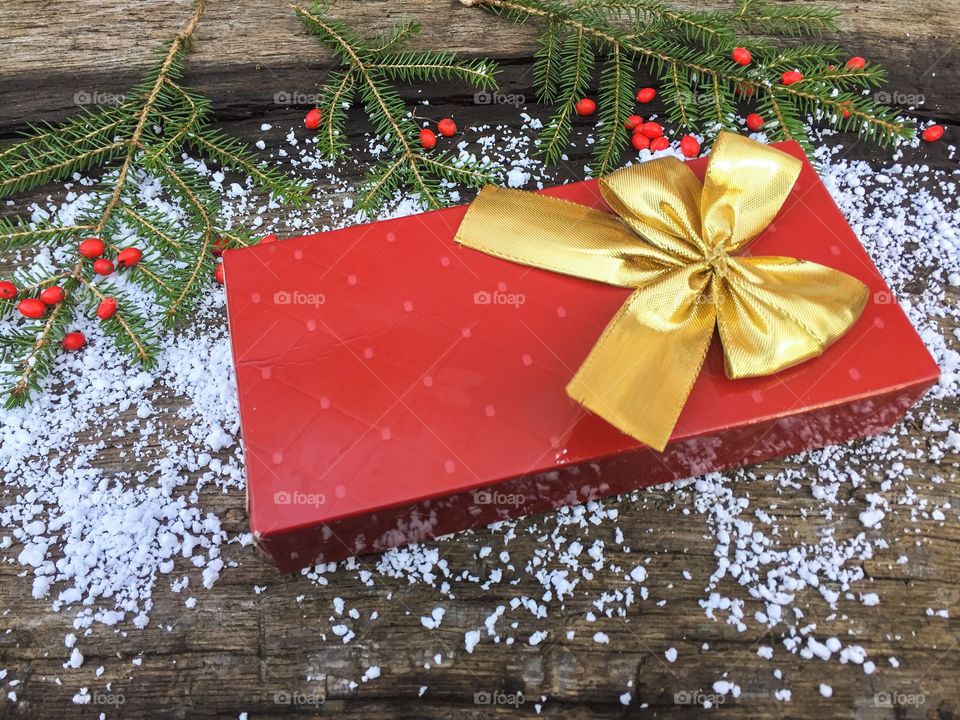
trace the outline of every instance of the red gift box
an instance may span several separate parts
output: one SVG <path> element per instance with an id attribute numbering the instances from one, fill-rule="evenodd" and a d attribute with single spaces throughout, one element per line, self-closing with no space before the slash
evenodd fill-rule
<path id="1" fill-rule="evenodd" d="M 657 453 L 571 401 L 563 389 L 631 291 L 510 263 L 457 245 L 453 238 L 467 208 L 462 206 L 224 253 L 228 311 L 245 449 L 251 529 L 258 545 L 283 571 L 341 559 L 501 520 L 878 433 L 891 426 L 938 378 L 939 370 L 798 145 L 786 142 L 779 148 L 804 161 L 801 174 L 775 221 L 748 248 L 753 255 L 788 255 L 835 268 L 866 282 L 873 296 L 858 322 L 821 356 L 769 377 L 734 380 L 725 377 L 722 353 L 716 336 L 665 452 Z M 546 194 L 605 209 L 595 181 L 548 189 Z M 701 180 L 707 163 L 703 158 L 690 164 Z"/>

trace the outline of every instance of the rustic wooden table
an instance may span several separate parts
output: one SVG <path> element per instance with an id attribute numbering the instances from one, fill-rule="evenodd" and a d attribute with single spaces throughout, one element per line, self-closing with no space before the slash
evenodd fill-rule
<path id="1" fill-rule="evenodd" d="M 716 562 L 699 513 L 684 513 L 692 497 L 656 489 L 619 502 L 619 527 L 634 543 L 633 557 L 619 558 L 626 568 L 650 557 L 652 600 L 602 624 L 610 644 L 592 642 L 594 627 L 583 621 L 593 599 L 617 581 L 608 564 L 535 626 L 550 630 L 549 641 L 531 647 L 521 619 L 513 646 L 484 639 L 471 655 L 464 650 L 464 632 L 477 627 L 506 599 L 543 593 L 523 567 L 490 589 L 462 582 L 451 599 L 438 592 L 439 581 L 413 584 L 378 573 L 365 583 L 354 566 L 326 574 L 327 586 L 279 573 L 250 548 L 227 546 L 224 557 L 234 562 L 211 591 L 199 591 L 196 609 L 183 610 L 183 596 L 158 583 L 150 625 L 144 630 L 95 626 L 84 644 L 87 661 L 78 671 L 63 668 L 64 640 L 73 614 L 50 612 L 50 601 L 31 598 L 31 583 L 14 563 L 0 566 L 0 665 L 20 679 L 17 704 L 0 704 L 0 716 L 50 718 L 109 717 L 272 717 L 295 713 L 375 718 L 470 718 L 533 715 L 540 695 L 548 696 L 542 715 L 563 718 L 682 717 L 701 713 L 696 706 L 675 704 L 675 693 L 705 691 L 727 670 L 744 693 L 712 711 L 717 717 L 956 717 L 960 711 L 960 527 L 895 512 L 884 523 L 889 548 L 863 564 L 868 588 L 883 598 L 879 608 L 842 600 L 838 618 L 814 592 L 798 601 L 807 619 L 846 633 L 878 662 L 872 676 L 855 667 L 807 661 L 780 651 L 774 664 L 756 655 L 759 644 L 780 645 L 782 629 L 753 624 L 745 631 L 708 619 L 698 601 Z M 0 139 L 8 140 L 28 122 L 57 119 L 75 110 L 76 91 L 120 92 L 137 78 L 152 47 L 178 29 L 190 12 L 188 0 L 13 0 L 0 6 Z M 188 81 L 213 99 L 219 124 L 240 138 L 278 140 L 304 112 L 273 103 L 277 89 L 311 92 L 321 81 L 329 59 L 301 30 L 284 1 L 211 0 L 190 61 Z M 960 17 L 946 0 L 906 3 L 901 0 L 823 1 L 844 11 L 838 41 L 889 67 L 893 91 L 926 96 L 923 113 L 953 123 L 960 115 L 960 87 L 956 84 Z M 333 13 L 371 32 L 411 16 L 425 27 L 415 44 L 490 56 L 503 60 L 502 90 L 533 96 L 529 68 L 534 34 L 448 0 L 381 0 L 334 3 Z M 857 527 L 861 504 L 841 505 L 825 527 L 812 494 L 757 481 L 747 491 L 758 508 L 778 503 L 783 531 L 813 538 L 819 531 Z M 454 114 L 462 127 L 481 122 L 519 123 L 515 107 L 476 105 L 465 87 L 440 84 L 423 88 L 438 114 Z M 484 570 L 478 548 L 503 541 L 482 530 L 432 544 L 453 574 Z M 955 479 L 955 455 L 935 466 L 926 459 L 912 463 L 916 486 L 932 501 L 960 503 L 956 485 L 935 478 Z M 205 490 L 201 499 L 236 534 L 247 527 L 243 496 Z M 510 552 L 516 558 L 530 558 L 553 524 L 535 517 L 520 522 Z M 106 686 L 126 697 L 121 708 L 75 706 L 70 700 L 79 685 Z M 350 644 L 330 633 L 334 597 L 360 612 Z M 923 692 L 925 704 L 896 710 L 875 704 L 874 693 L 891 690 Z M 519 707 L 474 705 L 475 691 L 524 692 L 527 701 Z M 934 168 L 955 168 L 943 145 L 906 152 L 907 161 L 922 160 Z M 287 689 L 325 699 L 319 707 L 278 704 L 274 695 Z M 848 156 L 889 164 L 889 153 L 851 142 Z M 789 677 L 791 703 L 774 700 L 773 666 Z M 447 611 L 440 629 L 428 631 L 419 620 L 438 606 Z M 350 685 L 370 664 L 382 668 L 378 682 Z M 880 481 L 885 472 L 882 461 L 861 469 L 868 483 Z M 754 467 L 758 476 L 795 465 L 789 459 Z M 920 427 L 909 427 L 899 440 L 904 447 L 923 440 Z M 928 618 L 925 609 L 947 605 L 953 618 Z M 355 109 L 350 124 L 358 138 L 368 127 Z M 617 701 L 631 681 L 634 700 L 628 708 Z M 102 460 L 109 469 L 123 465 L 116 449 Z M 949 401 L 941 413 L 957 422 L 958 404 Z M 675 664 L 661 660 L 670 646 L 680 650 Z M 834 687 L 829 700 L 819 694 L 822 681 Z M 723 592 L 746 596 L 730 581 Z M 590 537 L 603 539 L 609 524 Z M 265 120 L 275 129 L 260 133 Z"/>

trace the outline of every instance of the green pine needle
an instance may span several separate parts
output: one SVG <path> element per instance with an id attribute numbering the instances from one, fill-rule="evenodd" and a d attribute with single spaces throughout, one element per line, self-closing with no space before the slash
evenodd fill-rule
<path id="1" fill-rule="evenodd" d="M 741 0 L 734 9 L 685 11 L 655 0 L 580 0 L 570 3 L 553 0 L 460 0 L 464 5 L 477 6 L 517 23 L 536 21 L 543 26 L 534 58 L 533 77 L 538 98 L 558 107 L 540 137 L 540 150 L 548 163 L 559 160 L 567 148 L 575 102 L 589 93 L 596 53 L 606 57 L 599 81 L 598 138 L 594 150 L 594 169 L 601 173 L 612 170 L 628 137 L 619 127 L 629 104 L 623 85 L 632 83 L 636 68 L 656 74 L 668 119 L 682 129 L 698 130 L 710 136 L 720 128 L 737 128 L 738 105 L 747 98 L 767 121 L 766 128 L 773 139 L 794 139 L 813 152 L 804 124 L 809 117 L 887 146 L 915 136 L 915 127 L 891 109 L 858 93 L 883 83 L 886 75 L 878 65 L 853 70 L 842 64 L 845 53 L 835 45 L 809 44 L 780 50 L 764 39 L 738 40 L 740 35 L 753 32 L 776 36 L 814 36 L 835 28 L 836 11 L 816 7 L 772 4 L 759 0 Z M 740 44 L 750 46 L 754 61 L 745 68 L 731 61 L 731 50 Z M 779 80 L 786 70 L 800 70 L 804 81 L 786 87 Z"/>
<path id="2" fill-rule="evenodd" d="M 32 128 L 25 139 L 0 151 L 0 197 L 21 193 L 97 166 L 106 168 L 103 178 L 93 191 L 91 204 L 72 225 L 60 225 L 53 219 L 36 222 L 0 219 L 0 251 L 46 246 L 75 248 L 83 238 L 94 236 L 105 241 L 109 257 L 134 244 L 144 253 L 139 265 L 122 271 L 125 283 L 93 274 L 92 262 L 76 254 L 71 261 L 43 272 L 19 270 L 12 279 L 20 292 L 14 301 L 0 301 L 0 315 L 11 316 L 16 302 L 55 284 L 65 288 L 66 300 L 52 307 L 42 319 L 25 325 L 20 317 L 16 330 L 0 335 L 0 360 L 9 379 L 4 390 L 8 406 L 24 404 L 51 371 L 61 350 L 60 342 L 79 313 L 94 316 L 100 301 L 113 296 L 119 305 L 115 315 L 102 323 L 105 333 L 136 363 L 149 364 L 156 357 L 160 328 L 191 317 L 203 292 L 212 285 L 215 261 L 211 245 L 219 239 L 228 246 L 241 246 L 252 242 L 247 232 L 225 230 L 220 201 L 203 177 L 181 160 L 186 147 L 250 178 L 256 186 L 291 204 L 306 203 L 308 188 L 258 161 L 243 144 L 209 127 L 210 101 L 179 85 L 191 36 L 203 10 L 204 0 L 198 0 L 187 27 L 160 50 L 156 63 L 118 106 L 83 112 L 61 123 Z M 137 185 L 148 174 L 157 177 L 166 193 L 183 213 L 182 223 L 149 208 L 138 196 Z M 123 284 L 134 285 L 152 294 L 164 311 L 156 320 L 139 312 Z"/>
<path id="3" fill-rule="evenodd" d="M 418 139 L 420 127 L 408 110 L 393 84 L 459 79 L 480 90 L 496 90 L 496 67 L 488 61 L 462 60 L 452 53 L 441 51 L 406 51 L 401 49 L 404 42 L 419 32 L 419 27 L 411 23 L 398 25 L 391 32 L 368 41 L 342 23 L 328 17 L 326 3 L 315 2 L 310 9 L 293 5 L 295 13 L 310 33 L 336 57 L 342 67 L 330 74 L 322 89 L 323 111 L 316 146 L 329 159 L 340 157 L 348 148 L 345 129 L 346 109 L 358 97 L 379 135 L 383 136 L 389 149 L 389 157 L 373 166 L 367 174 L 357 207 L 371 214 L 404 189 L 408 189 L 430 208 L 441 207 L 448 202 L 447 184 L 481 186 L 492 179 L 492 168 L 422 148 Z"/>

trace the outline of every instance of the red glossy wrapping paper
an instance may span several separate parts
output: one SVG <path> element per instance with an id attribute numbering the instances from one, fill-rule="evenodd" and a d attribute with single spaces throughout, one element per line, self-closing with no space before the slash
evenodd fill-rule
<path id="1" fill-rule="evenodd" d="M 664 453 L 652 451 L 574 403 L 563 389 L 630 291 L 513 264 L 458 246 L 453 239 L 467 206 L 452 208 L 224 253 L 229 321 L 240 402 L 251 527 L 257 542 L 281 569 L 289 570 L 424 539 L 507 518 L 877 433 L 892 425 L 938 377 L 937 367 L 800 148 L 791 142 L 779 148 L 805 161 L 800 177 L 776 220 L 748 249 L 756 255 L 786 255 L 821 263 L 860 278 L 873 295 L 856 326 L 818 358 L 771 377 L 727 380 L 717 338 Z M 545 193 L 603 209 L 595 181 L 552 188 Z M 702 178 L 705 159 L 690 164 Z"/>

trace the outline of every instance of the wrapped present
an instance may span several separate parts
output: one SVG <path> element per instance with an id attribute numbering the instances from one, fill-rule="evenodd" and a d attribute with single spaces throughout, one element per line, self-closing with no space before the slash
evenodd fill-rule
<path id="1" fill-rule="evenodd" d="M 874 434 L 890 427 L 938 378 L 938 368 L 797 144 L 764 145 L 723 133 L 709 159 L 683 163 L 671 157 L 625 168 L 602 180 L 572 184 L 535 193 L 487 187 L 472 204 L 224 253 L 229 320 L 239 394 L 251 527 L 258 546 L 284 571 L 396 546 L 492 522 Z"/>

